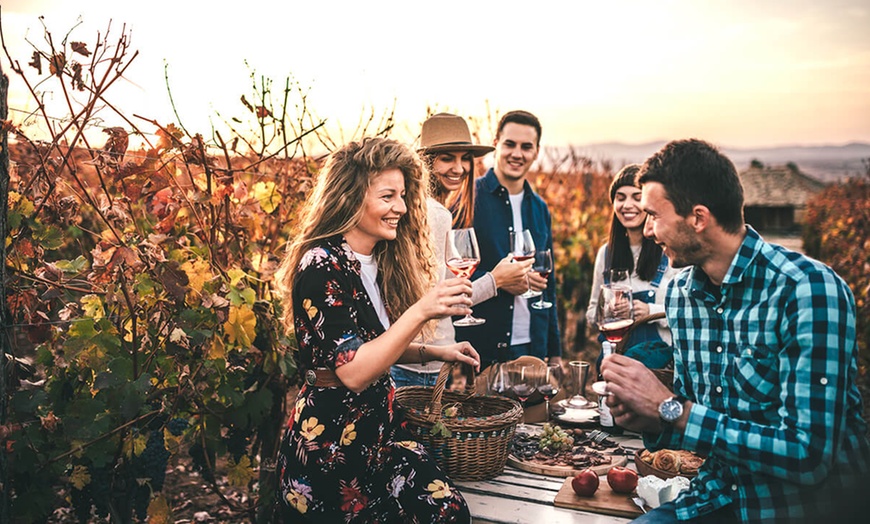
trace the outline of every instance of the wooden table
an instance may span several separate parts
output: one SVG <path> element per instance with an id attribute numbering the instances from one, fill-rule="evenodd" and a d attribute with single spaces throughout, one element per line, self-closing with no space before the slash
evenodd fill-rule
<path id="1" fill-rule="evenodd" d="M 469 505 L 475 524 L 536 524 L 545 522 L 549 524 L 576 523 L 602 524 L 607 523 L 627 523 L 632 519 L 557 507 L 553 503 L 566 477 L 554 477 L 529 473 L 507 465 L 503 474 L 493 479 L 484 481 L 457 481 L 456 483 Z M 637 435 L 612 436 L 612 439 L 626 447 L 635 448 L 643 448 L 642 442 Z M 634 468 L 634 464 L 630 461 L 628 467 Z"/>

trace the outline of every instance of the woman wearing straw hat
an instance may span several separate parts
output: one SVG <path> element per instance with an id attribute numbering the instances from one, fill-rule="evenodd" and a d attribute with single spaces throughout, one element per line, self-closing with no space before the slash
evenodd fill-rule
<path id="1" fill-rule="evenodd" d="M 426 173 L 417 154 L 405 145 L 385 138 L 369 138 L 345 145 L 333 153 L 320 173 L 278 274 L 279 289 L 285 306 L 284 325 L 294 327 L 299 347 L 297 359 L 305 383 L 296 397 L 278 455 L 279 502 L 282 522 L 356 523 L 391 522 L 470 522 L 467 503 L 425 449 L 402 428 L 392 406 L 395 391 L 388 373 L 391 363 L 433 359 L 456 361 L 479 369 L 479 356 L 468 342 L 425 348 L 412 340 L 433 320 L 460 314 L 470 305 L 471 281 L 451 278 L 432 287 L 429 258 L 416 256 L 430 250 L 425 220 Z"/>
<path id="2" fill-rule="evenodd" d="M 422 125 L 419 151 L 430 170 L 428 208 L 428 220 L 434 249 L 436 273 L 440 280 L 454 276 L 447 270 L 444 255 L 447 233 L 451 228 L 473 228 L 474 168 L 475 158 L 481 157 L 494 150 L 492 146 L 474 144 L 466 122 L 462 117 L 447 113 L 438 113 L 428 118 Z M 482 277 L 473 282 L 472 303 L 477 304 L 495 296 L 498 288 L 516 288 L 518 293 L 525 290 L 526 283 L 525 276 L 533 261 L 515 262 L 508 256 Z M 426 364 L 395 364 L 391 370 L 396 386 L 434 386 L 440 368 L 440 361 Z M 431 339 L 423 342 L 428 345 L 455 344 L 455 330 L 450 318 L 440 320 Z"/>

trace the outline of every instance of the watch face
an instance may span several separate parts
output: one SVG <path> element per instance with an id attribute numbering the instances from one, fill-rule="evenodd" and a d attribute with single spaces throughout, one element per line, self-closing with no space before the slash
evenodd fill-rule
<path id="1" fill-rule="evenodd" d="M 674 422 L 682 415 L 683 409 L 683 403 L 675 399 L 669 399 L 662 403 L 659 410 L 661 418 L 668 422 Z"/>

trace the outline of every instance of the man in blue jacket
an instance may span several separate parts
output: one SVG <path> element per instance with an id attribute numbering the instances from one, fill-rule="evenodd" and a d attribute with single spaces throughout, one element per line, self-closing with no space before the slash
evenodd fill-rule
<path id="1" fill-rule="evenodd" d="M 510 231 L 522 232 L 525 228 L 530 231 L 537 249 L 552 249 L 552 233 L 550 212 L 545 202 L 531 187 L 525 178 L 539 153 L 541 125 L 537 117 L 525 111 L 510 111 L 499 120 L 495 142 L 495 165 L 482 177 L 476 180 L 474 214 L 474 226 L 480 249 L 481 262 L 472 280 L 491 270 L 499 261 L 510 253 Z M 528 307 L 531 300 L 519 297 L 528 288 L 524 285 L 499 289 L 497 296 L 474 307 L 474 315 L 487 321 L 483 325 L 456 329 L 456 339 L 470 341 L 482 357 L 481 368 L 493 363 L 512 360 L 524 354 L 548 360 L 552 364 L 561 364 L 561 344 L 556 308 L 536 309 Z M 528 275 L 529 287 L 544 292 L 544 300 L 556 304 L 555 277 L 546 279 L 532 270 Z"/>

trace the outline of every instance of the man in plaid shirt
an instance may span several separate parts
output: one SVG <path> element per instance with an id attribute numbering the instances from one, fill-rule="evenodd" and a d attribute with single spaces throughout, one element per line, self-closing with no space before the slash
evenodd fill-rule
<path id="1" fill-rule="evenodd" d="M 609 396 L 607 401 L 619 425 L 641 431 L 648 449 L 687 449 L 707 458 L 697 477 L 678 499 L 639 518 L 640 522 L 716 521 L 799 522 L 828 518 L 835 522 L 866 521 L 870 512 L 870 453 L 860 394 L 856 386 L 857 358 L 854 297 L 842 279 L 827 266 L 805 256 L 765 242 L 755 230 L 743 223 L 743 189 L 733 164 L 713 146 L 700 140 L 673 141 L 646 161 L 638 177 L 642 190 L 641 206 L 648 215 L 644 233 L 659 242 L 674 267 L 685 267 L 669 286 L 665 309 L 673 336 L 675 366 L 673 394 L 640 363 L 620 355 L 612 355 L 601 365 Z"/>

